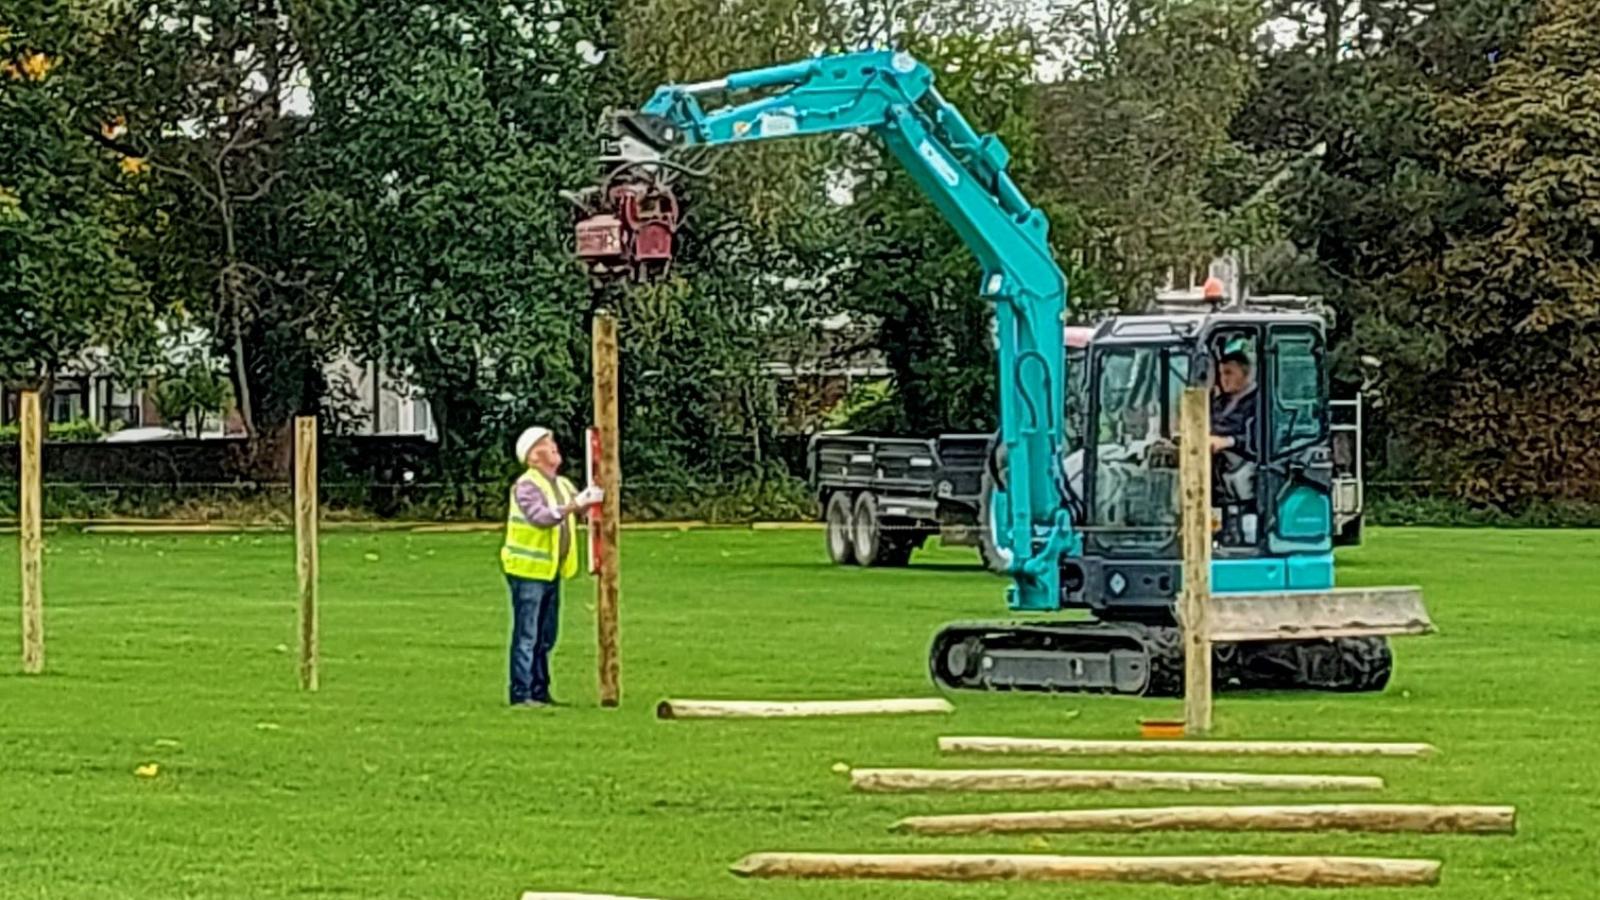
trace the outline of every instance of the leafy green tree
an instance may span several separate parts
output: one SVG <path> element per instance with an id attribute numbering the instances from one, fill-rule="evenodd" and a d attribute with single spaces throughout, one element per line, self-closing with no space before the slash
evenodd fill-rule
<path id="1" fill-rule="evenodd" d="M 140 229 L 130 235 L 130 250 L 170 312 L 180 318 L 190 313 L 208 324 L 215 356 L 226 361 L 244 425 L 251 434 L 282 429 L 295 414 L 315 412 L 325 387 L 321 373 L 328 352 L 329 302 L 308 292 L 310 265 L 291 214 L 312 159 L 294 152 L 305 125 L 302 51 L 296 30 L 307 25 L 304 5 L 293 0 L 154 0 L 131 6 L 107 6 L 117 12 L 98 60 L 100 88 L 90 109 L 112 128 L 85 127 L 84 133 L 123 158 L 128 169 L 144 176 L 138 195 Z"/>
<path id="2" fill-rule="evenodd" d="M 625 106 L 637 107 L 659 85 L 703 81 L 737 71 L 801 59 L 814 55 L 831 11 L 828 0 L 727 0 L 647 0 L 621 5 L 618 30 L 619 76 L 626 88 Z M 715 232 L 731 226 L 746 229 L 772 243 L 804 243 L 806 228 L 826 203 L 826 174 L 837 155 L 838 141 L 811 139 L 753 144 L 707 155 L 709 177 L 698 186 L 696 219 L 708 219 L 698 230 Z"/>
<path id="3" fill-rule="evenodd" d="M 1434 395 L 1439 406 L 1426 419 L 1455 437 L 1447 451 L 1459 473 L 1458 488 L 1469 496 L 1513 506 L 1533 498 L 1594 500 L 1600 493 L 1600 444 L 1592 398 L 1600 391 L 1600 8 L 1582 0 L 1544 0 L 1537 21 L 1517 50 L 1496 61 L 1481 88 L 1443 96 L 1437 116 L 1447 136 L 1448 173 L 1462 180 L 1484 200 L 1476 215 L 1452 227 L 1445 252 L 1413 266 L 1424 321 L 1444 345 L 1439 368 L 1450 376 Z"/>
<path id="4" fill-rule="evenodd" d="M 1268 56 L 1256 93 L 1235 123 L 1235 136 L 1254 151 L 1266 154 L 1298 152 L 1319 143 L 1327 149 L 1317 164 L 1301 171 L 1282 189 L 1284 220 L 1295 249 L 1262 260 L 1261 287 L 1324 294 L 1337 312 L 1334 336 L 1336 372 L 1347 383 L 1367 382 L 1369 458 L 1378 477 L 1447 479 L 1457 430 L 1440 427 L 1440 417 L 1452 404 L 1449 387 L 1482 365 L 1466 353 L 1453 353 L 1443 325 L 1459 312 L 1440 297 L 1438 271 L 1453 240 L 1499 218 L 1493 181 L 1464 176 L 1456 158 L 1462 147 L 1441 117 L 1450 97 L 1468 96 L 1484 84 L 1496 62 L 1519 52 L 1537 4 L 1531 0 L 1469 0 L 1425 10 L 1408 0 L 1283 4 L 1279 11 L 1302 21 L 1302 28 Z M 1378 359 L 1381 370 L 1363 370 L 1362 357 Z"/>
<path id="5" fill-rule="evenodd" d="M 53 377 L 94 347 L 121 348 L 149 336 L 150 310 L 143 283 L 122 249 L 124 212 L 114 182 L 120 176 L 114 158 L 100 153 L 78 133 L 78 112 L 91 85 L 92 57 L 102 38 L 101 23 L 57 3 L 23 2 L 8 6 L 0 21 L 0 168 L 0 326 L 0 380 L 47 387 Z"/>
<path id="6" fill-rule="evenodd" d="M 448 466 L 458 475 L 477 478 L 503 466 L 514 431 L 532 421 L 577 425 L 585 396 L 589 292 L 571 256 L 572 208 L 559 192 L 592 181 L 593 125 L 609 92 L 607 67 L 594 64 L 609 40 L 608 4 L 575 0 L 559 8 L 533 0 L 438 5 L 391 1 L 362 4 L 331 0 L 309 5 L 304 43 L 314 106 L 307 151 L 319 162 L 299 219 L 318 269 L 317 290 L 338 301 L 340 338 L 362 358 L 378 360 L 422 390 L 431 406 Z"/>
<path id="7" fill-rule="evenodd" d="M 834 288 L 826 280 L 835 235 L 830 229 L 829 177 L 839 153 L 838 140 L 812 139 L 755 144 L 693 154 L 686 160 L 706 174 L 673 184 L 689 214 L 668 281 L 617 289 L 607 301 L 620 312 L 622 330 L 624 464 L 665 495 L 769 471 L 782 410 L 770 364 L 791 364 L 830 311 Z M 812 56 L 826 5 L 821 2 L 775 3 L 768 0 L 737 0 L 732 5 L 704 0 L 649 0 L 622 6 L 617 34 L 617 78 L 626 87 L 619 104 L 636 109 L 658 85 L 712 79 L 736 71 Z"/>
<path id="8" fill-rule="evenodd" d="M 852 173 L 858 186 L 840 250 L 847 261 L 840 275 L 840 306 L 853 315 L 877 324 L 877 344 L 891 371 L 901 414 L 896 430 L 921 433 L 992 428 L 995 420 L 995 361 L 991 303 L 978 295 L 982 272 L 973 256 L 925 193 L 880 144 L 861 146 Z M 1033 119 L 1033 34 L 1013 24 L 989 37 L 964 33 L 949 25 L 920 32 L 909 26 L 899 34 L 899 43 L 935 70 L 939 92 L 981 131 L 997 133 L 1013 153 L 1011 173 L 1037 203 L 1033 180 L 1038 154 Z"/>
<path id="9" fill-rule="evenodd" d="M 1038 116 L 1043 148 L 1042 179 L 1050 192 L 1072 207 L 1079 219 L 1073 233 L 1088 278 L 1079 280 L 1076 304 L 1090 309 L 1110 305 L 1138 309 L 1150 299 L 1171 268 L 1200 263 L 1227 247 L 1260 242 L 1273 233 L 1275 217 L 1270 204 L 1243 210 L 1238 205 L 1263 182 L 1271 160 L 1250 160 L 1229 131 L 1252 92 L 1256 63 L 1255 36 L 1263 21 L 1260 4 L 1246 0 L 1083 0 L 1067 4 L 1051 35 L 1077 52 L 1065 62 L 1065 78 L 1041 91 Z"/>
<path id="10" fill-rule="evenodd" d="M 708 181 L 694 185 L 696 229 L 688 238 L 705 252 L 682 266 L 687 304 L 715 298 L 721 308 L 744 308 L 753 297 L 766 314 L 758 319 L 731 319 L 723 340 L 707 342 L 730 351 L 722 358 L 722 372 L 744 372 L 740 384 L 749 386 L 763 346 L 770 357 L 845 321 L 868 330 L 893 371 L 893 394 L 872 407 L 873 425 L 908 430 L 987 427 L 993 421 L 993 351 L 988 304 L 978 297 L 979 268 L 949 226 L 880 143 L 847 135 L 737 148 L 712 157 L 722 161 Z M 976 0 L 783 4 L 744 0 L 741 17 L 727 17 L 723 5 L 694 0 L 656 0 L 625 14 L 627 46 L 649 76 L 641 91 L 660 81 L 705 80 L 742 68 L 788 61 L 813 54 L 889 46 L 907 49 L 938 70 L 941 91 L 983 127 L 997 129 L 1014 153 L 1013 169 L 1025 182 L 1037 157 L 1033 128 L 1033 61 L 1038 49 L 1032 31 L 1007 5 Z M 697 433 L 708 433 L 713 417 L 690 416 Z M 804 287 L 781 291 L 774 286 L 786 282 Z M 852 354 L 863 348 L 852 342 L 843 349 Z"/>
<path id="11" fill-rule="evenodd" d="M 226 377 L 220 377 L 210 360 L 202 359 L 193 360 L 158 379 L 155 384 L 154 401 L 158 411 L 164 420 L 177 423 L 182 434 L 189 434 L 192 420 L 194 436 L 198 437 L 203 433 L 209 415 L 222 415 L 232 396 Z"/>

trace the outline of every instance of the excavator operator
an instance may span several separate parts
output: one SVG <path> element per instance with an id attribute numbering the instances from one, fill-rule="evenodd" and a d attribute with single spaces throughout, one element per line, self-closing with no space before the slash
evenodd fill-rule
<path id="1" fill-rule="evenodd" d="M 1257 400 L 1250 359 L 1241 349 L 1229 349 L 1223 353 L 1217 371 L 1217 389 L 1212 398 L 1210 444 L 1212 452 L 1213 491 L 1223 510 L 1221 541 L 1224 545 L 1252 545 L 1256 542 L 1255 467 L 1257 455 L 1254 436 Z"/>
<path id="2" fill-rule="evenodd" d="M 1242 352 L 1235 350 L 1222 355 L 1218 371 L 1217 392 L 1212 396 L 1210 445 L 1213 452 L 1229 450 L 1248 460 L 1255 459 L 1253 436 L 1256 400 L 1255 395 L 1256 387 L 1249 358 Z"/>

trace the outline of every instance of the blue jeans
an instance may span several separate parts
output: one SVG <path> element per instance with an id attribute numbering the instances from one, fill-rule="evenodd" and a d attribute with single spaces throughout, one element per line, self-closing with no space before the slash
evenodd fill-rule
<path id="1" fill-rule="evenodd" d="M 548 656 L 556 641 L 559 619 L 559 581 L 537 581 L 507 575 L 513 610 L 513 630 L 510 648 L 509 701 L 514 704 L 529 700 L 546 702 L 550 700 L 550 679 Z"/>

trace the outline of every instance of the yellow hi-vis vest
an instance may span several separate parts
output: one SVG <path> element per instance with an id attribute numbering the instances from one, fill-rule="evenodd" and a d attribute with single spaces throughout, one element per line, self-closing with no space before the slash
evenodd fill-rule
<path id="1" fill-rule="evenodd" d="M 578 493 L 570 481 L 558 476 L 555 485 L 541 472 L 530 468 L 511 488 L 505 540 L 501 553 L 502 568 L 505 574 L 531 580 L 554 581 L 558 573 L 563 580 L 575 576 L 578 568 L 576 535 L 569 535 L 567 553 L 559 562 L 562 522 L 552 526 L 540 526 L 532 523 L 524 516 L 516 498 L 517 485 L 524 480 L 531 481 L 541 492 L 552 509 L 570 501 Z"/>

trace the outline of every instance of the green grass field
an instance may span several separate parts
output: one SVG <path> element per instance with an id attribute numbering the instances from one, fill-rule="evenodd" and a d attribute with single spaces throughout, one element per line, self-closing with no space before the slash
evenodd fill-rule
<path id="1" fill-rule="evenodd" d="M 1383 774 L 1389 789 L 1347 800 L 1515 803 L 1521 813 L 1518 836 L 1174 835 L 916 839 L 885 830 L 900 815 L 942 811 L 1327 799 L 1327 795 L 1100 795 L 854 796 L 831 765 L 959 765 L 934 753 L 938 734 L 1135 737 L 1139 718 L 1178 713 L 1177 702 L 1085 697 L 961 696 L 954 716 L 765 722 L 656 722 L 652 706 L 664 696 L 819 698 L 926 695 L 925 643 L 941 621 L 1002 613 L 1002 581 L 975 569 L 967 549 L 924 552 L 907 571 L 852 571 L 827 565 L 819 534 L 807 532 L 627 532 L 623 605 L 623 708 L 594 709 L 592 588 L 585 582 L 569 587 L 555 663 L 557 693 L 576 706 L 538 712 L 504 707 L 508 608 L 491 535 L 326 535 L 323 552 L 323 691 L 307 697 L 295 687 L 293 546 L 287 536 L 51 537 L 47 560 L 48 676 L 18 676 L 16 606 L 0 628 L 7 659 L 0 688 L 0 898 L 353 897 L 516 898 L 523 889 L 580 890 L 669 898 L 1263 897 L 1295 892 L 1241 888 L 745 881 L 727 874 L 727 864 L 755 850 L 1364 854 L 1443 859 L 1440 898 L 1589 897 L 1600 894 L 1600 700 L 1599 533 L 1371 530 L 1366 546 L 1340 555 L 1345 584 L 1421 583 L 1442 634 L 1398 641 L 1396 678 L 1383 696 L 1221 695 L 1217 737 L 1428 740 L 1443 754 L 1415 761 L 1083 760 L 1083 766 Z M 0 597 L 17 597 L 15 541 L 0 556 Z M 1341 897 L 1400 896 L 1404 890 L 1339 891 Z M 134 775 L 146 763 L 160 764 L 157 778 Z"/>

